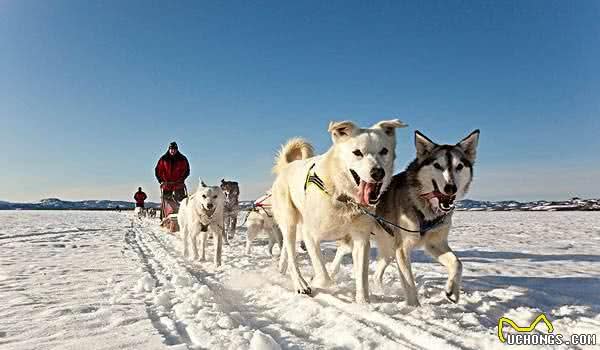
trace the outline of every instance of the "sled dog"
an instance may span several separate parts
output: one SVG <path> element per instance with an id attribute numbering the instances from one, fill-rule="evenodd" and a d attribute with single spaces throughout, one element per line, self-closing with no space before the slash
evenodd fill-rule
<path id="1" fill-rule="evenodd" d="M 151 218 L 156 218 L 156 209 L 154 208 L 149 208 L 147 211 L 147 216 Z"/>
<path id="2" fill-rule="evenodd" d="M 178 220 L 184 247 L 183 252 L 185 257 L 189 257 L 193 260 L 198 259 L 198 244 L 200 249 L 200 260 L 204 262 L 206 246 L 209 234 L 213 236 L 215 249 L 214 262 L 216 266 L 221 266 L 221 259 L 223 239 L 227 242 L 227 238 L 224 231 L 224 220 L 223 216 L 224 200 L 223 192 L 219 186 L 208 186 L 201 180 L 196 192 L 182 201 L 179 209 Z"/>
<path id="3" fill-rule="evenodd" d="M 229 239 L 233 239 L 236 233 L 237 219 L 239 211 L 239 187 L 238 182 L 232 181 L 226 181 L 222 178 L 220 187 L 223 191 L 224 195 L 224 221 L 225 231 Z"/>
<path id="4" fill-rule="evenodd" d="M 396 140 L 395 129 L 407 126 L 397 119 L 380 122 L 369 128 L 361 128 L 349 121 L 331 122 L 328 129 L 334 143 L 326 153 L 306 159 L 300 156 L 308 150 L 312 150 L 312 146 L 302 139 L 291 139 L 281 149 L 275 160 L 274 172 L 277 176 L 272 188 L 272 205 L 274 217 L 282 233 L 285 253 L 280 256 L 279 269 L 283 274 L 287 270 L 288 260 L 291 267 L 290 272 L 294 287 L 298 293 L 311 294 L 311 288 L 302 276 L 295 259 L 296 225 L 301 224 L 302 235 L 316 275 L 311 283 L 313 287 L 325 288 L 331 285 L 332 281 L 325 267 L 319 245 L 322 240 L 337 240 L 348 234 L 354 242 L 353 256 L 356 278 L 356 300 L 359 304 L 368 302 L 368 280 L 369 236 L 375 221 L 371 218 L 360 214 L 355 206 L 348 205 L 350 202 L 363 206 L 374 206 L 391 181 L 394 161 Z"/>
<path id="5" fill-rule="evenodd" d="M 264 232 L 268 235 L 269 239 L 268 251 L 269 255 L 273 256 L 273 247 L 276 243 L 278 245 L 281 253 L 282 245 L 282 234 L 274 220 L 273 216 L 271 198 L 271 194 L 268 193 L 256 200 L 246 219 L 247 234 L 246 249 L 246 254 L 251 254 L 251 247 L 252 243 L 260 233 Z"/>
<path id="6" fill-rule="evenodd" d="M 146 217 L 146 213 L 147 213 L 145 208 L 141 207 L 135 207 L 134 212 L 134 214 L 139 218 Z"/>

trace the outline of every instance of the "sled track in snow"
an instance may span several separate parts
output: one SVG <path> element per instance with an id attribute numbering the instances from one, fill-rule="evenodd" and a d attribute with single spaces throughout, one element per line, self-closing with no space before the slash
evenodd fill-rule
<path id="1" fill-rule="evenodd" d="M 329 339 L 316 336 L 280 318 L 273 310 L 276 306 L 268 303 L 269 299 L 260 295 L 260 290 L 243 292 L 229 288 L 217 276 L 225 269 L 229 268 L 231 263 L 235 263 L 235 256 L 224 257 L 224 266 L 214 272 L 205 271 L 200 263 L 193 263 L 185 260 L 173 245 L 172 236 L 165 235 L 146 225 L 142 226 L 143 221 L 138 223 L 133 231 L 147 266 L 159 266 L 161 270 L 172 278 L 178 270 L 184 269 L 197 283 L 208 286 L 215 296 L 215 301 L 241 325 L 254 329 L 258 329 L 274 338 L 284 348 L 295 349 L 335 347 L 335 342 Z M 332 318 L 343 318 L 345 323 L 352 323 L 361 333 L 355 335 L 358 340 L 367 344 L 374 339 L 408 349 L 420 349 L 430 344 L 423 342 L 419 335 L 426 334 L 435 338 L 447 348 L 467 349 L 455 340 L 456 334 L 451 329 L 440 327 L 440 323 L 431 323 L 427 321 L 411 319 L 407 320 L 395 318 L 384 313 L 365 311 L 369 306 L 360 306 L 343 300 L 327 292 L 321 292 L 311 298 L 297 295 L 277 281 L 265 280 L 264 285 L 274 290 L 278 297 L 291 305 L 301 300 L 318 309 L 320 314 L 330 314 Z M 180 341 L 196 346 L 187 333 L 183 325 L 178 329 Z M 170 317 L 175 324 L 181 324 L 180 320 L 171 313 Z M 155 326 L 161 331 L 162 323 L 157 322 Z M 161 277 L 154 273 L 154 278 L 160 281 Z M 202 262 L 206 264 L 212 266 L 212 262 Z M 240 246 L 236 248 L 240 248 L 239 255 L 243 254 Z"/>
<path id="2" fill-rule="evenodd" d="M 306 348 L 308 335 L 304 332 L 296 330 L 280 323 L 275 319 L 267 317 L 264 313 L 264 309 L 256 309 L 254 305 L 248 305 L 243 302 L 244 298 L 240 293 L 226 288 L 221 284 L 215 280 L 214 273 L 202 270 L 199 266 L 183 259 L 173 246 L 164 239 L 159 238 L 153 230 L 144 230 L 144 235 L 149 238 L 149 243 L 151 242 L 155 251 L 159 249 L 163 251 L 169 259 L 168 264 L 176 268 L 183 268 L 194 278 L 195 282 L 208 286 L 214 292 L 215 300 L 228 314 L 236 313 L 237 317 L 235 318 L 238 323 L 252 329 L 256 329 L 258 324 L 265 323 L 264 319 L 268 319 L 271 324 L 278 324 L 280 328 L 288 333 L 284 335 L 287 340 L 292 343 L 284 348 L 297 349 Z M 282 339 L 280 335 L 271 332 L 267 329 L 261 328 L 262 332 L 271 336 L 276 339 Z M 322 348 L 326 345 L 319 343 L 313 343 L 314 348 Z M 187 337 L 185 342 L 191 345 L 197 346 Z M 299 347 L 293 346 L 294 343 L 303 344 Z M 177 319 L 173 317 L 173 321 L 177 323 Z M 207 264 L 212 264 L 212 262 L 203 262 Z"/>
<path id="3" fill-rule="evenodd" d="M 143 267 L 152 277 L 156 281 L 157 286 L 161 286 L 164 282 L 157 273 L 157 269 L 164 270 L 159 261 L 153 258 L 152 253 L 144 243 L 140 236 L 141 233 L 138 227 L 133 227 L 125 233 L 125 241 L 129 246 L 137 255 L 140 260 Z M 146 312 L 154 327 L 162 336 L 166 345 L 174 345 L 183 343 L 190 344 L 189 336 L 183 327 L 179 323 L 177 319 L 170 314 L 166 316 L 170 319 L 175 326 L 176 334 L 174 335 L 162 321 L 154 305 L 146 300 Z"/>

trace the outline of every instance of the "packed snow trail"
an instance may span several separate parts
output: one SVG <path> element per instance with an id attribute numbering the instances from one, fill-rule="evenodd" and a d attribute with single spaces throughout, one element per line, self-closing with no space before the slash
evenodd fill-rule
<path id="1" fill-rule="evenodd" d="M 0 350 L 47 349 L 165 349 L 163 341 L 150 322 L 142 299 L 137 296 L 134 289 L 141 272 L 140 267 L 124 249 L 123 234 L 132 223 L 128 216 L 105 212 L 88 212 L 60 211 L 38 212 L 0 211 Z"/>
<path id="2" fill-rule="evenodd" d="M 157 220 L 134 218 L 130 213 L 76 212 L 0 212 L 0 268 L 0 336 L 0 349 L 62 349 L 67 348 L 116 349 L 332 349 L 505 349 L 496 336 L 498 319 L 505 315 L 520 324 L 526 324 L 542 312 L 548 315 L 556 331 L 567 336 L 574 333 L 600 333 L 600 215 L 593 213 L 458 212 L 449 242 L 464 263 L 463 293 L 459 304 L 450 304 L 441 293 L 448 272 L 418 250 L 412 256 L 422 308 L 406 306 L 394 264 L 385 272 L 383 290 L 377 290 L 371 282 L 371 305 L 358 305 L 353 302 L 354 291 L 351 258 L 347 256 L 333 288 L 316 291 L 313 297 L 298 295 L 293 291 L 289 277 L 277 273 L 277 257 L 266 256 L 266 241 L 256 242 L 252 255 L 245 255 L 245 229 L 241 228 L 235 239 L 223 248 L 223 265 L 216 269 L 212 262 L 212 240 L 209 244 L 206 262 L 183 260 L 180 239 L 159 229 Z M 298 259 L 306 277 L 313 275 L 306 253 L 300 253 Z M 326 260 L 331 261 L 335 252 L 333 242 L 322 244 Z"/>
<path id="3" fill-rule="evenodd" d="M 264 247 L 255 249 L 251 257 L 244 254 L 243 232 L 224 249 L 223 266 L 216 269 L 211 262 L 190 262 L 182 259 L 180 240 L 156 228 L 154 223 L 142 221 L 138 231 L 147 247 L 160 261 L 169 266 L 167 279 L 183 281 L 189 285 L 198 284 L 190 290 L 181 290 L 178 295 L 182 303 L 194 305 L 193 289 L 208 288 L 215 304 L 203 308 L 188 307 L 189 312 L 197 314 L 193 322 L 188 316 L 181 321 L 197 332 L 196 326 L 201 323 L 203 338 L 191 338 L 192 344 L 210 348 L 246 347 L 253 330 L 257 329 L 271 337 L 284 348 L 409 348 L 461 349 L 502 348 L 495 333 L 498 319 L 507 314 L 524 321 L 536 316 L 539 311 L 552 312 L 567 319 L 555 319 L 555 325 L 564 322 L 570 326 L 562 333 L 568 333 L 575 324 L 591 331 L 600 329 L 598 309 L 600 299 L 594 291 L 599 287 L 600 256 L 583 254 L 565 255 L 540 255 L 529 253 L 524 249 L 517 253 L 478 249 L 458 252 L 466 263 L 463 301 L 458 305 L 448 303 L 441 293 L 447 272 L 421 253 L 415 254 L 415 266 L 423 307 L 415 309 L 404 304 L 395 269 L 390 268 L 386 274 L 384 292 L 373 290 L 372 304 L 365 306 L 353 304 L 354 284 L 351 274 L 351 263 L 348 257 L 338 279 L 338 286 L 329 291 L 318 291 L 314 297 L 301 296 L 293 292 L 288 277 L 276 273 L 276 259 L 266 256 Z M 547 235 L 556 234 L 555 240 L 547 242 L 548 248 L 574 249 L 573 240 L 560 235 L 559 223 L 535 227 Z M 552 277 L 560 265 L 562 272 L 583 264 L 586 268 L 579 272 L 596 277 Z M 456 235 L 470 243 L 486 243 L 465 231 L 471 225 L 456 226 Z M 227 331 L 218 326 L 219 319 L 228 315 L 237 327 Z M 522 234 L 516 245 L 532 244 L 536 237 Z M 307 277 L 312 274 L 305 254 L 299 254 Z M 474 216 L 479 220 L 496 213 L 461 213 L 464 217 Z M 583 228 L 588 217 L 575 215 L 573 224 Z M 324 244 L 326 255 L 330 261 L 334 253 L 333 244 Z M 513 234 L 490 241 L 494 246 L 512 238 Z M 563 288 L 571 283 L 578 283 L 582 289 L 575 291 Z M 579 322 L 570 319 L 563 311 L 570 315 L 582 313 Z M 595 245 L 600 245 L 600 231 L 596 230 Z M 495 223 L 487 228 L 495 233 L 500 228 Z M 507 262 L 494 267 L 496 257 Z M 518 226 L 523 226 L 518 221 L 508 219 Z M 584 304 L 577 306 L 562 306 L 565 304 Z M 565 261 L 575 260 L 566 266 Z M 521 214 L 513 212 L 510 217 Z"/>

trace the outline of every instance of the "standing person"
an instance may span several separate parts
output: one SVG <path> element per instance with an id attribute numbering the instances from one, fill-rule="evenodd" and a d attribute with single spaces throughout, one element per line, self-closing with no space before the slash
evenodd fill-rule
<path id="1" fill-rule="evenodd" d="M 136 202 L 136 207 L 144 208 L 144 202 L 147 198 L 147 195 L 143 192 L 141 187 L 139 187 L 137 192 L 133 195 L 135 196 L 133 197 Z"/>
<path id="2" fill-rule="evenodd" d="M 187 158 L 179 152 L 176 142 L 171 142 L 167 151 L 159 160 L 155 169 L 155 175 L 161 186 L 163 196 L 172 196 L 178 203 L 185 197 L 185 179 L 190 175 L 190 168 Z"/>

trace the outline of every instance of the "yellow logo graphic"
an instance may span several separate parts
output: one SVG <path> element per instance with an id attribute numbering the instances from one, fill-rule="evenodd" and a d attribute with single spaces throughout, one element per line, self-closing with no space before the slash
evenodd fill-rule
<path id="1" fill-rule="evenodd" d="M 546 315 L 542 313 L 527 327 L 521 327 L 517 325 L 514 321 L 510 319 L 505 317 L 501 317 L 498 322 L 498 337 L 501 342 L 504 343 L 507 341 L 503 333 L 503 327 L 505 323 L 509 324 L 515 331 L 520 332 L 532 332 L 536 328 L 537 324 L 543 321 L 546 325 L 548 329 L 548 333 L 552 333 L 554 330 L 552 323 L 547 319 Z"/>

